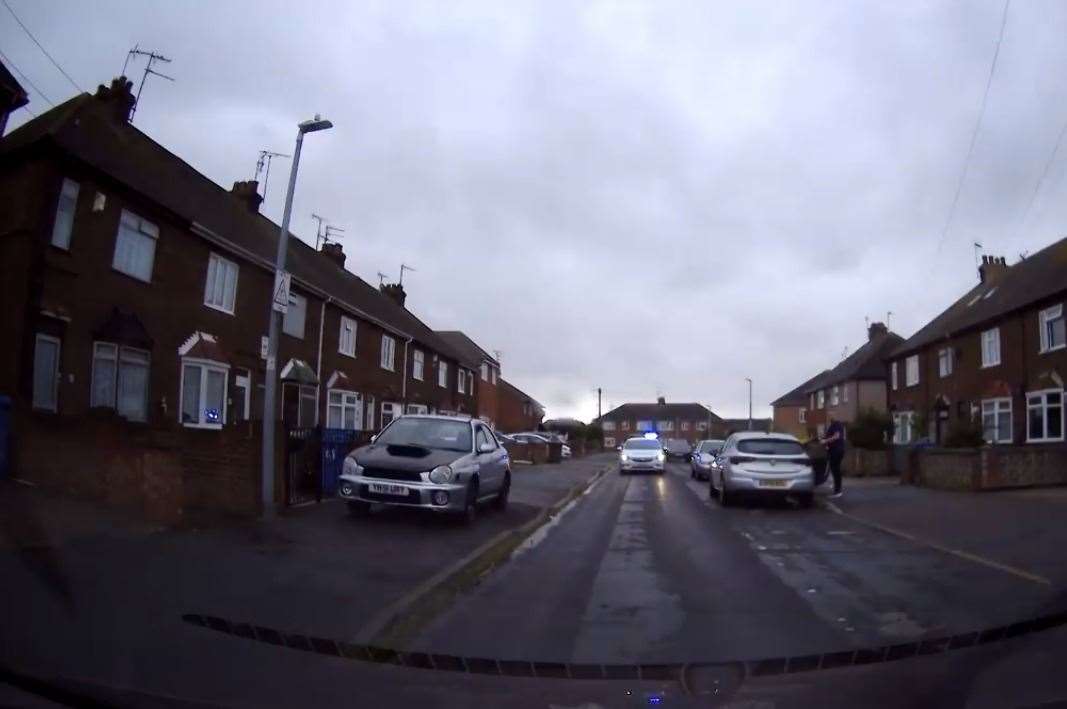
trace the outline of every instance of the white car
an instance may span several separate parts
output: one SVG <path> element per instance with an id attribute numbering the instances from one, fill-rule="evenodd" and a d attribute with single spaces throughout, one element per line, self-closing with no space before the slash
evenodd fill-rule
<path id="1" fill-rule="evenodd" d="M 715 439 L 701 440 L 694 448 L 690 461 L 691 465 L 691 479 L 710 480 L 711 471 L 717 464 L 717 455 L 723 446 L 724 441 Z"/>
<path id="2" fill-rule="evenodd" d="M 814 473 L 811 461 L 804 448 L 795 437 L 787 434 L 746 431 L 733 434 L 726 440 L 714 466 L 710 472 L 709 492 L 712 497 L 717 495 L 721 504 L 726 507 L 741 493 L 787 495 L 798 498 L 802 506 L 811 506 L 814 494 Z"/>
<path id="3" fill-rule="evenodd" d="M 509 435 L 511 439 L 521 443 L 549 443 L 554 439 L 548 435 L 540 433 L 518 433 Z M 569 446 L 561 441 L 561 456 L 564 458 L 570 458 L 572 453 Z"/>
<path id="4" fill-rule="evenodd" d="M 634 437 L 626 440 L 624 444 L 620 447 L 619 468 L 620 475 L 631 472 L 640 471 L 649 471 L 663 473 L 666 455 L 659 440 L 640 437 Z"/>

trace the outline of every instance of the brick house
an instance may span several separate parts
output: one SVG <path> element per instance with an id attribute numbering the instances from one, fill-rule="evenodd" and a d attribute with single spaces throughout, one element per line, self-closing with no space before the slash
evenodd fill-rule
<path id="1" fill-rule="evenodd" d="M 809 390 L 813 388 L 820 388 L 823 380 L 830 374 L 830 370 L 824 370 L 771 403 L 772 409 L 772 426 L 774 431 L 788 433 L 802 439 L 809 438 L 814 434 L 814 424 L 809 424 L 808 417 L 810 402 Z"/>
<path id="2" fill-rule="evenodd" d="M 498 416 L 496 422 L 497 429 L 506 433 L 538 430 L 544 417 L 545 409 L 539 402 L 503 378 L 498 378 Z"/>
<path id="3" fill-rule="evenodd" d="M 808 408 L 806 415 L 809 431 L 821 436 L 832 416 L 847 425 L 855 420 L 861 410 L 870 409 L 884 412 L 887 408 L 887 369 L 885 363 L 886 356 L 903 342 L 903 338 L 889 331 L 885 324 L 876 321 L 868 326 L 868 341 L 824 375 L 807 386 Z"/>
<path id="4" fill-rule="evenodd" d="M 65 440 L 56 431 L 76 432 L 84 420 L 107 421 L 115 435 L 100 440 L 127 441 L 169 428 L 180 449 L 235 451 L 233 430 L 253 437 L 262 412 L 265 363 L 261 350 L 273 284 L 273 263 L 279 227 L 260 213 L 256 182 L 236 182 L 230 191 L 219 186 L 127 122 L 133 103 L 129 82 L 122 78 L 92 94 L 80 94 L 20 127 L 0 141 L 0 267 L 0 327 L 10 345 L 0 351 L 0 394 L 14 399 L 13 462 L 18 476 L 64 485 L 81 472 L 60 470 L 49 453 Z M 277 416 L 289 426 L 325 426 L 373 432 L 403 411 L 476 411 L 474 363 L 455 351 L 403 305 L 403 288 L 387 284 L 380 292 L 346 269 L 341 245 L 328 244 L 319 252 L 290 235 L 287 266 L 294 284 L 279 343 L 278 369 L 281 383 Z M 247 476 L 229 488 L 240 501 L 204 495 L 193 502 L 245 511 L 256 506 L 257 461 L 243 461 Z M 190 472 L 185 481 L 187 501 L 217 481 L 190 482 Z M 246 444 L 250 456 L 258 455 L 255 444 Z"/>
<path id="5" fill-rule="evenodd" d="M 437 331 L 436 334 L 456 352 L 464 356 L 478 374 L 476 411 L 478 417 L 495 427 L 498 416 L 498 394 L 500 374 L 500 365 L 497 359 L 489 354 L 464 333 L 460 331 Z"/>
<path id="6" fill-rule="evenodd" d="M 956 422 L 981 421 L 986 440 L 992 444 L 1047 444 L 1064 442 L 1063 402 L 1067 363 L 1064 312 L 1067 299 L 1067 238 L 1009 266 L 1004 258 L 985 257 L 978 271 L 979 283 L 890 353 L 889 407 L 894 419 L 894 443 L 905 444 L 924 437 L 940 444 Z"/>
<path id="7" fill-rule="evenodd" d="M 654 431 L 662 438 L 684 439 L 691 444 L 703 439 L 713 437 L 723 424 L 723 420 L 706 407 L 698 403 L 667 403 L 661 396 L 656 403 L 627 403 L 613 409 L 594 421 L 601 426 L 603 433 L 603 444 L 605 448 L 614 448 L 630 437 Z"/>

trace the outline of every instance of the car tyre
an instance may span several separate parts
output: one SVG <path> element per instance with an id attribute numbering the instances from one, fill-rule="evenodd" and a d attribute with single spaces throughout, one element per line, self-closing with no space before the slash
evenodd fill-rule
<path id="1" fill-rule="evenodd" d="M 352 516 L 359 517 L 365 517 L 369 515 L 371 511 L 371 503 L 364 501 L 347 501 L 347 507 L 349 512 Z"/>
<path id="2" fill-rule="evenodd" d="M 494 505 L 496 509 L 501 511 L 506 510 L 509 496 L 511 481 L 511 471 L 506 471 L 504 480 L 501 489 L 494 501 Z"/>
<path id="3" fill-rule="evenodd" d="M 476 479 L 470 482 L 467 488 L 464 508 L 461 514 L 461 522 L 466 525 L 471 525 L 477 520 L 477 513 L 478 493 L 479 489 L 478 482 Z"/>

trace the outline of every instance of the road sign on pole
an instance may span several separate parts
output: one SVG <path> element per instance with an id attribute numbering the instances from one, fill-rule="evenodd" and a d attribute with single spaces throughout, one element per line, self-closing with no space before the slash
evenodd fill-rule
<path id="1" fill-rule="evenodd" d="M 291 283 L 291 274 L 284 271 L 276 271 L 272 304 L 273 310 L 283 314 L 287 313 Z"/>

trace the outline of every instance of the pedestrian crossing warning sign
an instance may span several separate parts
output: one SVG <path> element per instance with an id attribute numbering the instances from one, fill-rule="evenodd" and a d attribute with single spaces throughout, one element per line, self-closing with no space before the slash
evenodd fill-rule
<path id="1" fill-rule="evenodd" d="M 273 293 L 273 299 L 272 306 L 275 311 L 285 314 L 288 310 L 291 281 L 291 274 L 284 271 L 276 271 Z"/>

